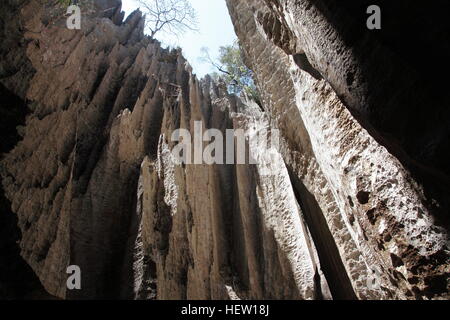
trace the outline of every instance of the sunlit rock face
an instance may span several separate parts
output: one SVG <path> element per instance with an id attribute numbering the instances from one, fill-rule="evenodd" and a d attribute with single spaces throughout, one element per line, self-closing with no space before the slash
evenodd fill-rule
<path id="1" fill-rule="evenodd" d="M 143 36 L 143 20 L 140 13 L 134 13 L 124 23 L 120 19 L 120 9 L 112 10 L 110 16 L 84 19 L 81 31 L 67 30 L 60 20 L 50 20 L 46 26 L 38 16 L 47 12 L 36 2 L 30 1 L 21 8 L 25 32 L 26 58 L 23 62 L 35 71 L 29 82 L 19 81 L 27 90 L 25 96 L 30 111 L 25 124 L 20 128 L 21 140 L 2 160 L 2 182 L 21 231 L 21 254 L 49 293 L 60 298 L 215 299 L 245 298 L 306 299 L 331 297 L 313 241 L 292 185 L 287 167 L 279 153 L 262 165 L 176 165 L 171 157 L 173 130 L 183 128 L 192 131 L 195 121 L 201 121 L 204 129 L 213 128 L 225 133 L 225 129 L 271 128 L 270 120 L 257 104 L 227 94 L 225 85 L 213 83 L 208 77 L 198 81 L 179 51 L 162 49 L 159 43 Z M 77 264 L 82 270 L 82 290 L 66 290 L 66 267 Z M 5 82 L 10 90 L 17 92 L 12 78 Z M 260 156 L 264 157 L 267 150 L 260 148 Z"/>
<path id="2" fill-rule="evenodd" d="M 216 83 L 208 77 L 198 80 L 179 50 L 168 50 L 143 34 L 144 20 L 138 11 L 123 21 L 119 0 L 99 1 L 87 11 L 80 30 L 68 30 L 58 8 L 33 1 L 10 1 L 0 13 L 3 18 L 0 71 L 3 108 L 11 107 L 0 122 L 8 138 L 0 164 L 4 197 L 0 197 L 2 214 L 7 218 L 8 237 L 1 235 L 0 267 L 10 260 L 21 265 L 12 278 L 32 283 L 14 296 L 33 290 L 35 298 L 47 297 L 42 288 L 55 297 L 69 299 L 119 298 L 126 299 L 402 299 L 447 297 L 448 266 L 447 225 L 439 220 L 448 207 L 440 200 L 446 185 L 423 177 L 431 170 L 437 174 L 446 171 L 438 164 L 437 150 L 432 160 L 419 157 L 414 151 L 420 143 L 401 131 L 393 137 L 406 137 L 395 145 L 376 120 L 377 95 L 368 89 L 380 75 L 369 73 L 352 54 L 352 47 L 345 38 L 345 6 L 332 25 L 325 15 L 328 1 L 316 2 L 324 6 L 310 6 L 307 1 L 228 0 L 229 9 L 249 67 L 255 71 L 264 105 L 229 95 L 223 83 Z M 257 145 L 255 157 L 264 161 L 252 164 L 177 164 L 171 151 L 176 143 L 170 138 L 176 129 L 187 129 L 192 135 L 198 121 L 204 129 L 215 128 L 225 136 L 226 129 L 245 129 L 249 140 L 255 130 L 280 131 L 279 149 Z M 82 272 L 82 290 L 68 290 L 66 285 L 68 265 L 78 265 Z M 394 97 L 403 84 L 388 83 L 381 88 Z M 11 285 L 0 278 L 0 297 L 12 297 L 5 291 Z M 442 136 L 430 133 L 440 144 L 445 132 Z M 21 255 L 13 247 L 17 239 Z"/>
<path id="3" fill-rule="evenodd" d="M 438 74 L 449 65 L 443 58 L 448 52 L 448 41 L 441 36 L 448 27 L 448 19 L 442 18 L 443 2 L 427 13 L 410 8 L 407 3 L 382 1 L 383 30 L 374 32 L 365 28 L 369 1 L 347 1 L 343 4 L 332 1 L 249 1 L 227 0 L 228 6 L 248 64 L 255 71 L 267 114 L 284 135 L 286 147 L 283 151 L 283 158 L 290 172 L 294 186 L 319 253 L 320 261 L 334 297 L 350 297 L 353 293 L 359 298 L 436 298 L 448 296 L 449 255 L 448 246 L 448 118 L 448 90 L 442 91 Z M 344 272 L 346 279 L 337 279 L 340 270 Z M 368 284 L 376 277 L 379 285 Z M 431 61 L 432 66 L 417 61 Z M 431 29 L 429 21 L 437 21 Z"/>

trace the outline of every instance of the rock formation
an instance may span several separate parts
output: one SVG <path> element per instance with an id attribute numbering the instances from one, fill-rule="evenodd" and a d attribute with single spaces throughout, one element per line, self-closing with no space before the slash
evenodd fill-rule
<path id="1" fill-rule="evenodd" d="M 439 96 L 431 100 L 432 83 L 421 88 L 430 70 L 410 68 L 410 59 L 401 60 L 389 41 L 351 32 L 354 26 L 347 17 L 360 7 L 338 7 L 330 1 L 226 0 L 249 68 L 255 72 L 263 103 L 262 108 L 248 99 L 229 95 L 224 84 L 206 77 L 198 81 L 179 49 L 163 49 L 159 42 L 143 35 L 144 19 L 138 10 L 123 21 L 120 0 L 97 1 L 86 13 L 80 30 L 68 30 L 58 5 L 33 0 L 7 1 L 0 13 L 2 33 L 0 76 L 2 95 L 1 133 L 8 137 L 2 148 L 1 173 L 4 196 L 0 203 L 7 236 L 1 237 L 0 267 L 27 284 L 22 291 L 33 291 L 37 297 L 46 297 L 43 289 L 54 297 L 69 299 L 119 298 L 126 299 L 426 299 L 448 298 L 449 261 L 447 179 L 448 126 L 433 120 L 446 114 Z M 212 165 L 177 164 L 170 152 L 175 145 L 170 136 L 181 127 L 193 133 L 196 121 L 201 121 L 204 129 L 234 129 L 280 131 L 280 148 L 260 149 L 258 164 Z M 66 289 L 66 267 L 77 264 L 82 269 L 82 290 Z M 6 278 L 0 278 L 0 298 L 11 298 Z M 421 119 L 425 122 L 417 134 L 409 134 Z M 22 267 L 16 271 L 5 267 L 11 260 Z M 423 102 L 429 102 L 436 112 L 425 113 Z M 401 117 L 409 106 L 418 112 Z M 366 61 L 359 59 L 373 49 Z M 419 152 L 424 144 L 429 153 Z M 17 238 L 20 248 L 13 247 Z"/>
<path id="2" fill-rule="evenodd" d="M 442 16 L 445 2 L 438 2 L 433 10 L 426 12 L 411 8 L 403 1 L 381 1 L 379 5 L 383 8 L 383 32 L 375 33 L 365 28 L 366 10 L 371 1 L 298 1 L 249 1 L 227 0 L 229 9 L 248 64 L 255 71 L 265 106 L 277 127 L 283 132 L 288 145 L 282 157 L 289 169 L 309 226 L 319 252 L 323 268 L 333 294 L 342 287 L 343 280 L 336 281 L 333 275 L 339 274 L 336 260 L 343 264 L 357 298 L 431 298 L 447 295 L 449 270 L 448 247 L 448 166 L 444 159 L 448 153 L 447 93 L 439 90 L 442 85 L 437 75 L 449 65 L 438 61 L 448 54 L 448 41 L 441 37 L 450 24 Z M 377 289 L 369 289 L 366 282 L 374 271 L 380 284 Z M 330 261 L 330 245 L 335 253 L 335 259 Z M 307 207 L 309 201 L 315 204 L 315 210 Z M 423 60 L 430 61 L 431 65 L 424 64 Z M 327 238 L 322 232 L 331 233 Z"/>

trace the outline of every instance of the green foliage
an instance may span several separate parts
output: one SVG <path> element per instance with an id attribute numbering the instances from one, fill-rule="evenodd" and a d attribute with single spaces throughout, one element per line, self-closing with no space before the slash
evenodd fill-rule
<path id="1" fill-rule="evenodd" d="M 204 56 L 202 60 L 213 64 L 221 74 L 220 78 L 224 79 L 228 87 L 229 92 L 238 95 L 244 92 L 250 97 L 260 104 L 260 96 L 255 83 L 253 71 L 248 68 L 243 61 L 241 49 L 238 42 L 236 40 L 232 45 L 220 47 L 219 52 L 218 63 L 214 62 L 209 55 L 207 48 L 203 48 Z M 218 78 L 217 73 L 212 78 Z"/>
<path id="2" fill-rule="evenodd" d="M 231 87 L 230 90 L 234 91 L 234 93 L 239 94 L 242 90 L 251 95 L 256 88 L 253 78 L 253 73 L 244 63 L 242 57 L 240 48 L 237 42 L 230 46 L 220 47 L 219 60 L 221 64 L 225 69 L 229 73 L 225 73 L 225 78 L 227 82 Z"/>

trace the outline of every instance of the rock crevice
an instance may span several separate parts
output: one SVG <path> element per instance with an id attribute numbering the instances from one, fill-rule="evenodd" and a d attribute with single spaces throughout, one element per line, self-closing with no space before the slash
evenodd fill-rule
<path id="1" fill-rule="evenodd" d="M 30 109 L 18 131 L 20 140 L 11 128 L 8 148 L 2 149 L 1 174 L 5 198 L 1 213 L 15 213 L 21 233 L 20 254 L 48 293 L 62 299 L 410 299 L 448 297 L 448 225 L 436 219 L 449 208 L 440 199 L 446 189 L 439 183 L 432 183 L 391 150 L 391 142 L 404 136 L 397 149 L 429 171 L 447 172 L 436 152 L 426 159 L 415 153 L 414 138 L 405 135 L 417 119 L 407 119 L 399 132 L 388 131 L 390 124 L 378 121 L 391 106 L 405 107 L 404 83 L 385 92 L 393 98 L 377 110 L 383 92 L 372 90 L 381 78 L 351 53 L 367 42 L 363 34 L 350 41 L 343 17 L 352 12 L 345 5 L 330 17 L 333 6 L 327 1 L 226 0 L 247 63 L 254 72 L 262 98 L 263 110 L 252 100 L 228 94 L 225 85 L 208 77 L 198 80 L 179 49 L 163 49 L 159 42 L 144 35 L 144 19 L 138 10 L 123 21 L 120 0 L 96 1 L 79 31 L 65 28 L 55 6 L 44 6 L 37 0 L 9 2 L 0 14 L 6 22 L 13 19 L 9 12 L 20 12 L 19 23 L 1 25 L 6 42 L 1 45 L 0 83 Z M 180 165 L 174 160 L 172 134 L 179 128 L 188 130 L 192 135 L 199 120 L 204 130 L 214 128 L 226 136 L 227 129 L 280 131 L 280 148 L 257 145 L 258 164 Z M 66 289 L 66 267 L 77 264 L 82 269 L 82 291 Z M 439 146 L 444 140 L 444 133 L 434 136 Z M 10 105 L 14 111 L 23 111 L 23 105 Z M 387 52 L 375 42 L 379 55 Z M 15 58 L 5 49 L 11 43 Z M 394 76 L 398 67 L 386 66 Z"/>

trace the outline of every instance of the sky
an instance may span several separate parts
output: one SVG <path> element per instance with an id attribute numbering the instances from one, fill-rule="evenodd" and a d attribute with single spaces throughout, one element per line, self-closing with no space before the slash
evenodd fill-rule
<path id="1" fill-rule="evenodd" d="M 215 59 L 218 55 L 220 46 L 231 45 L 236 38 L 234 30 L 226 5 L 225 0 L 189 0 L 191 4 L 197 13 L 199 23 L 198 28 L 199 32 L 188 31 L 178 38 L 173 36 L 169 37 L 164 34 L 164 39 L 158 38 L 158 33 L 155 38 L 162 41 L 163 45 L 180 46 L 183 50 L 183 54 L 192 66 L 196 74 L 200 78 L 209 73 L 216 71 L 212 66 L 206 63 L 199 61 L 202 55 L 201 48 L 205 47 L 209 48 L 210 56 Z M 122 0 L 123 6 L 123 10 L 128 15 L 138 7 L 134 0 Z"/>

